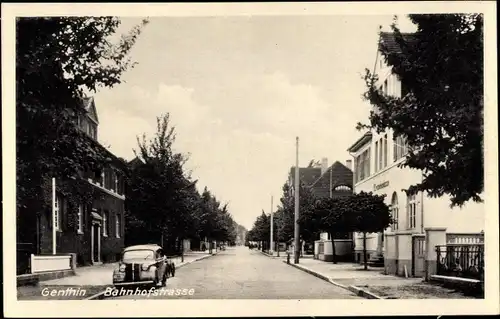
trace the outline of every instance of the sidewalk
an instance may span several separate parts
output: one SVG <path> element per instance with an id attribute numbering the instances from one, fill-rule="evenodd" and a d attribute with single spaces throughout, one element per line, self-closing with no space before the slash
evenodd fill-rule
<path id="1" fill-rule="evenodd" d="M 76 270 L 76 275 L 52 280 L 43 281 L 39 282 L 39 286 L 22 286 L 17 288 L 18 300 L 31 300 L 38 299 L 45 300 L 49 297 L 42 296 L 41 292 L 44 288 L 57 289 L 65 289 L 71 287 L 85 289 L 85 298 L 103 291 L 107 287 L 112 285 L 113 270 L 118 267 L 118 263 L 107 263 L 101 265 L 78 267 Z M 183 263 L 180 257 L 170 258 L 174 263 L 177 269 L 196 261 L 212 256 L 206 252 L 190 252 L 185 254 Z M 77 296 L 72 299 L 84 299 Z M 66 295 L 63 299 L 68 300 L 69 299 Z M 52 297 L 49 299 L 58 299 Z M 213 254 L 216 254 L 215 249 Z"/>
<path id="2" fill-rule="evenodd" d="M 307 258 L 300 259 L 299 264 L 293 264 L 292 258 L 289 265 L 293 266 L 340 287 L 350 290 L 360 296 L 371 299 L 469 299 L 471 298 L 459 292 L 433 284 L 427 283 L 421 278 L 407 278 L 390 275 L 385 275 L 382 268 L 376 268 L 368 267 L 368 270 L 364 270 L 362 265 L 354 263 L 341 263 L 335 264 L 314 259 Z"/>
<path id="3" fill-rule="evenodd" d="M 268 251 L 263 252 L 260 250 L 258 251 L 262 253 L 262 254 L 268 256 L 268 257 L 279 258 L 286 260 L 287 256 L 287 251 L 280 251 L 279 253 L 279 257 L 277 252 L 273 252 L 273 254 L 272 255 L 267 252 Z M 315 256 L 311 254 L 307 254 L 302 256 L 299 258 L 313 259 L 313 256 Z M 290 254 L 290 260 L 293 261 L 293 254 L 294 253 Z"/>

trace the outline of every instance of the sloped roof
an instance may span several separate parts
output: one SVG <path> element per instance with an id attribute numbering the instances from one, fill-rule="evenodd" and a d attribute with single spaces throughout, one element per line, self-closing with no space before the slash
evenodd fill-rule
<path id="1" fill-rule="evenodd" d="M 144 164 L 144 163 L 140 158 L 136 156 L 135 158 L 130 161 L 129 160 L 129 165 L 133 167 L 137 166 L 138 165 Z"/>
<path id="2" fill-rule="evenodd" d="M 395 35 L 393 32 L 381 32 L 380 35 L 379 43 L 379 47 L 383 44 L 389 51 L 391 53 L 402 53 L 401 48 L 399 44 L 397 43 Z M 411 44 L 412 42 L 416 41 L 416 37 L 414 33 L 401 33 L 402 36 L 404 41 Z"/>
<path id="3" fill-rule="evenodd" d="M 367 144 L 372 138 L 372 133 L 368 131 L 355 142 L 346 150 L 349 152 L 354 152 L 358 151 L 361 147 Z"/>
<path id="4" fill-rule="evenodd" d="M 328 197 L 330 194 L 330 177 L 331 179 L 331 185 L 332 189 L 338 186 L 347 186 L 352 189 L 353 187 L 353 172 L 341 162 L 337 161 L 327 169 L 311 186 L 313 193 L 316 197 Z M 346 193 L 344 190 L 340 193 Z M 334 194 L 338 193 L 336 190 Z"/>
<path id="5" fill-rule="evenodd" d="M 94 97 L 83 97 L 82 99 L 82 103 L 84 108 L 87 112 L 90 118 L 96 122 L 97 124 L 99 123 L 98 118 L 97 112 L 95 104 Z"/>
<path id="6" fill-rule="evenodd" d="M 321 175 L 321 168 L 310 167 L 302 168 L 299 167 L 299 179 L 303 184 L 307 186 L 311 186 Z M 295 167 L 290 168 L 290 173 L 292 185 L 295 185 Z"/>

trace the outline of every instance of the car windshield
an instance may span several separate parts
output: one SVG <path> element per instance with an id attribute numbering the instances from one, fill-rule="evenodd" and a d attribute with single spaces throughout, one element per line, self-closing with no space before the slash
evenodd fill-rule
<path id="1" fill-rule="evenodd" d="M 123 253 L 123 260 L 138 259 L 143 259 L 145 260 L 154 259 L 154 251 L 152 250 L 148 250 L 145 249 L 141 250 L 133 250 L 127 251 Z"/>

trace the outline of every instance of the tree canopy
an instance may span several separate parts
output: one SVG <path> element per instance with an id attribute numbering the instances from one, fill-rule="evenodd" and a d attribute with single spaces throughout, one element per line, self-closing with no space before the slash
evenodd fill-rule
<path id="1" fill-rule="evenodd" d="M 361 192 L 346 198 L 343 207 L 347 222 L 351 230 L 363 233 L 363 244 L 364 268 L 367 269 L 367 265 L 366 236 L 367 233 L 375 233 L 382 232 L 393 222 L 388 205 L 384 201 L 386 195 L 376 195 L 370 192 Z"/>
<path id="2" fill-rule="evenodd" d="M 80 130 L 77 125 L 77 117 L 85 112 L 83 102 L 86 92 L 94 92 L 101 87 L 112 87 L 120 82 L 123 73 L 134 66 L 130 55 L 130 51 L 148 20 L 144 20 L 117 42 L 110 41 L 120 25 L 120 19 L 113 17 L 38 17 L 34 18 L 17 18 L 16 23 L 16 167 L 17 183 L 16 196 L 18 224 L 18 239 L 36 242 L 36 220 L 33 216 L 43 214 L 50 206 L 50 178 L 57 178 L 57 189 L 68 199 L 68 225 L 73 224 L 76 219 L 78 204 L 88 204 L 102 195 L 78 177 L 89 171 L 98 171 L 111 162 L 115 164 L 120 161 L 113 157 L 107 149 Z"/>
<path id="3" fill-rule="evenodd" d="M 346 208 L 351 197 L 341 197 L 337 198 L 323 198 L 317 201 L 313 211 L 307 216 L 305 214 L 301 222 L 315 230 L 315 239 L 317 239 L 319 231 L 329 233 L 332 241 L 333 261 L 336 264 L 336 252 L 334 242 L 337 233 L 346 233 L 352 231 L 353 228 L 352 221 Z"/>
<path id="4" fill-rule="evenodd" d="M 380 50 L 386 62 L 401 81 L 404 89 L 400 97 L 386 94 L 376 87 L 378 78 L 367 69 L 365 79 L 367 86 L 364 96 L 377 109 L 371 112 L 369 125 L 358 124 L 358 128 L 373 128 L 380 132 L 390 127 L 396 134 L 406 138 L 409 147 L 409 151 L 402 166 L 418 169 L 424 172 L 423 181 L 408 188 L 411 193 L 425 191 L 431 196 L 436 197 L 446 194 L 450 196 L 452 206 L 461 205 L 470 200 L 480 202 L 484 181 L 483 148 L 483 113 L 484 103 L 483 80 L 483 16 L 479 14 L 413 14 L 408 16 L 417 27 L 417 31 L 412 35 L 402 34 L 395 22 L 392 26 L 393 35 L 398 46 L 398 51 L 381 42 Z"/>
<path id="5" fill-rule="evenodd" d="M 110 36 L 114 35 L 120 23 L 120 19 L 113 17 L 52 17 L 50 18 L 19 18 L 16 22 L 16 82 L 17 90 L 16 101 L 17 183 L 18 207 L 25 207 L 30 198 L 40 198 L 40 186 L 45 176 L 67 178 L 72 177 L 86 169 L 102 166 L 109 161 L 108 155 L 101 146 L 90 139 L 75 126 L 76 115 L 83 113 L 82 100 L 85 91 L 95 91 L 99 87 L 111 87 L 120 82 L 122 73 L 133 66 L 129 53 L 147 20 L 134 28 L 117 43 L 110 42 Z"/>
<path id="6" fill-rule="evenodd" d="M 157 133 L 152 139 L 147 140 L 145 134 L 138 142 L 139 150 L 135 153 L 142 162 L 132 167 L 129 176 L 129 184 L 126 202 L 127 206 L 127 226 L 130 234 L 138 234 L 134 237 L 143 241 L 147 238 L 151 240 L 159 240 L 161 236 L 173 252 L 181 247 L 172 247 L 182 239 L 192 238 L 206 239 L 210 242 L 214 241 L 235 243 L 238 225 L 232 218 L 227 204 L 221 205 L 220 201 L 205 187 L 201 195 L 196 188 L 197 180 L 193 181 L 185 172 L 184 165 L 187 160 L 186 156 L 173 150 L 176 135 L 175 128 L 170 122 L 169 113 L 157 118 Z"/>
<path id="7" fill-rule="evenodd" d="M 285 184 L 282 188 L 283 192 L 278 209 L 279 214 L 276 219 L 279 226 L 279 235 L 283 241 L 289 241 L 294 237 L 295 221 L 294 217 L 295 215 L 295 201 L 293 193 L 289 185 Z M 301 185 L 299 191 L 299 219 L 301 215 L 310 216 L 314 209 L 316 199 L 311 191 L 308 187 Z M 300 227 L 300 235 L 304 240 L 309 241 L 314 240 L 316 232 L 312 225 L 308 224 L 309 219 L 304 217 L 303 222 L 304 227 Z"/>

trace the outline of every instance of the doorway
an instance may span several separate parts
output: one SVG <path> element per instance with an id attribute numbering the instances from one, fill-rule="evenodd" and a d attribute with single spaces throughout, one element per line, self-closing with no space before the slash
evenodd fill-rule
<path id="1" fill-rule="evenodd" d="M 414 236 L 412 244 L 412 277 L 425 277 L 425 236 Z"/>
<path id="2" fill-rule="evenodd" d="M 91 260 L 93 264 L 100 263 L 101 261 L 100 255 L 101 237 L 101 228 L 99 223 L 94 223 L 92 224 L 91 237 Z"/>

